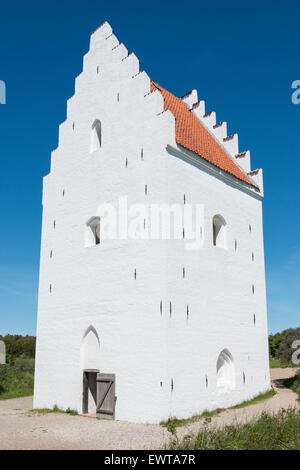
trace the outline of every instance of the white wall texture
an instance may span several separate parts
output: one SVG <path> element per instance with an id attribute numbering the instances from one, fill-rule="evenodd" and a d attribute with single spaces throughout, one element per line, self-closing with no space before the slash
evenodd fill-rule
<path id="1" fill-rule="evenodd" d="M 116 374 L 116 419 L 140 422 L 159 422 L 171 416 L 186 417 L 204 410 L 234 405 L 270 388 L 268 364 L 267 329 L 261 198 L 257 191 L 246 190 L 230 176 L 225 180 L 187 161 L 188 151 L 179 148 L 175 141 L 174 116 L 168 111 L 163 113 L 163 99 L 158 90 L 150 94 L 150 80 L 145 72 L 139 72 L 139 61 L 116 39 L 108 23 L 91 35 L 91 48 L 84 58 L 83 71 L 76 79 L 74 96 L 68 100 L 67 119 L 60 126 L 58 148 L 52 152 L 51 171 L 44 179 L 43 210 L 34 406 L 82 409 L 82 369 L 99 368 L 100 372 Z M 98 205 L 106 201 L 117 205 L 119 196 L 128 195 L 128 203 L 183 203 L 184 193 L 187 203 L 204 204 L 203 247 L 198 251 L 186 251 L 183 240 L 163 241 L 106 240 L 96 246 L 85 248 L 86 222 L 96 214 Z M 217 358 L 225 347 L 234 359 L 236 387 L 228 393 L 217 394 Z M 212 241 L 212 217 L 220 213 L 227 222 L 227 249 L 214 247 Z M 90 153 L 91 127 L 96 119 L 100 120 L 102 128 L 102 144 L 100 150 Z M 167 148 L 167 144 L 178 150 L 178 154 Z"/>

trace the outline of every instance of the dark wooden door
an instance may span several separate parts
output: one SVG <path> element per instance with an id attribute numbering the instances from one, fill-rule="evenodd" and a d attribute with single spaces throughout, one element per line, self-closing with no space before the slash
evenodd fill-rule
<path id="1" fill-rule="evenodd" d="M 97 384 L 96 380 L 97 378 L 98 370 L 89 369 L 83 371 L 83 396 L 82 413 L 87 414 L 90 412 L 94 412 L 96 407 L 97 399 Z"/>

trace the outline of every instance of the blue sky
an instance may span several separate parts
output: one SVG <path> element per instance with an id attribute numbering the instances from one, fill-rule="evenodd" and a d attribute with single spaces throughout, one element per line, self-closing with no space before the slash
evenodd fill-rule
<path id="1" fill-rule="evenodd" d="M 118 38 L 141 60 L 141 66 L 155 80 L 179 96 L 196 87 L 200 98 L 206 100 L 208 110 L 216 110 L 218 121 L 228 121 L 228 133 L 239 132 L 240 150 L 251 149 L 252 168 L 263 167 L 265 190 L 264 213 L 264 229 L 269 327 L 271 333 L 285 328 L 299 326 L 300 283 L 299 198 L 300 144 L 300 106 L 291 103 L 292 82 L 300 78 L 299 2 L 237 2 L 167 1 L 155 3 L 133 1 L 95 2 L 58 1 L 46 2 L 16 2 L 2 2 L 0 16 L 0 80 L 5 80 L 7 87 L 7 105 L 0 105 L 0 207 L 1 213 L 0 248 L 0 333 L 35 334 L 40 241 L 42 177 L 49 172 L 50 151 L 57 146 L 59 124 L 66 117 L 66 100 L 74 93 L 74 78 L 82 71 L 82 57 L 88 50 L 90 33 L 105 20 L 110 22 Z"/>

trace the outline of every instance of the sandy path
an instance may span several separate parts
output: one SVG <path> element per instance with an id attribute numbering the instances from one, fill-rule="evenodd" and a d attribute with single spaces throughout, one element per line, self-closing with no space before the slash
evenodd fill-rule
<path id="1" fill-rule="evenodd" d="M 148 425 L 117 421 L 98 420 L 80 416 L 72 416 L 61 413 L 39 414 L 30 412 L 33 405 L 32 397 L 0 401 L 0 449 L 59 449 L 95 449 L 104 450 L 158 448 L 169 439 L 169 434 L 166 429 L 158 425 Z"/>
<path id="2" fill-rule="evenodd" d="M 276 413 L 282 409 L 287 409 L 291 408 L 300 409 L 300 407 L 297 394 L 283 386 L 284 379 L 294 376 L 297 369 L 287 368 L 270 369 L 271 381 L 276 393 L 273 397 L 260 403 L 237 409 L 229 409 L 211 418 L 211 420 L 208 427 L 219 428 L 225 426 L 239 423 L 242 424 L 257 419 L 263 412 L 267 412 L 270 414 Z M 185 435 L 192 432 L 194 433 L 198 431 L 200 427 L 204 425 L 205 421 L 206 420 L 202 419 L 197 422 L 187 425 L 177 429 L 177 435 L 180 439 Z"/>
<path id="3" fill-rule="evenodd" d="M 31 413 L 32 405 L 32 397 L 0 401 L 0 449 L 103 449 L 107 450 L 126 449 L 151 449 L 160 448 L 169 440 L 171 436 L 166 429 L 158 425 L 137 424 L 128 422 L 96 420 L 84 417 L 56 413 L 46 414 Z M 296 369 L 271 369 L 272 384 L 276 388 L 277 394 L 265 402 L 236 410 L 228 410 L 212 418 L 210 426 L 221 426 L 238 422 L 244 422 L 254 419 L 264 411 L 275 412 L 282 408 L 299 407 L 296 394 L 283 387 L 282 380 L 293 375 Z M 190 425 L 178 428 L 177 434 L 180 438 L 187 433 L 197 431 L 203 425 L 204 419 Z"/>

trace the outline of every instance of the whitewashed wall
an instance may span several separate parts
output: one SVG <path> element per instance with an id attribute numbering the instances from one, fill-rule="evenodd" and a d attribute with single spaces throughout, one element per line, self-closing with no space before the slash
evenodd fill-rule
<path id="1" fill-rule="evenodd" d="M 150 78 L 143 72 L 139 73 L 139 62 L 114 36 L 109 25 L 106 23 L 91 36 L 91 48 L 84 58 L 83 71 L 76 80 L 74 96 L 68 100 L 67 119 L 60 126 L 58 148 L 52 152 L 51 173 L 44 178 L 43 215 L 34 406 L 82 409 L 82 367 L 98 367 L 102 373 L 116 373 L 116 419 L 143 422 L 158 422 L 172 415 L 183 417 L 204 410 L 237 403 L 269 388 L 261 200 L 194 166 L 165 149 L 168 144 L 176 148 L 174 118 L 170 112 L 163 112 L 163 99 L 158 91 L 150 94 Z M 119 196 L 128 195 L 128 203 L 183 202 L 184 193 L 188 202 L 205 204 L 204 247 L 198 252 L 187 252 L 182 241 L 106 241 L 94 247 L 85 248 L 85 224 L 103 202 L 117 203 Z M 232 393 L 218 396 L 216 390 L 216 363 L 218 355 L 224 347 L 230 350 L 235 362 L 237 387 Z M 228 222 L 228 250 L 212 247 L 212 218 L 218 212 Z M 90 129 L 96 118 L 102 123 L 102 148 L 90 155 Z M 99 355 L 95 338 L 88 338 L 89 347 L 82 343 L 85 334 L 91 325 L 99 336 Z M 185 280 L 182 275 L 183 266 L 186 272 Z M 185 315 L 189 305 L 189 320 Z M 172 302 L 172 316 L 168 310 Z M 247 381 L 243 385 L 243 371 Z M 253 326 L 253 313 L 257 322 Z M 255 284 L 255 294 L 250 290 Z M 238 248 L 234 250 L 235 238 Z"/>
<path id="2" fill-rule="evenodd" d="M 168 288 L 167 292 L 168 300 L 172 302 L 172 315 L 170 319 L 167 305 L 165 324 L 168 337 L 169 384 L 173 378 L 173 392 L 170 391 L 171 415 L 182 417 L 207 409 L 230 406 L 252 397 L 270 388 L 267 340 L 267 323 L 265 293 L 265 277 L 262 229 L 261 201 L 189 164 L 182 159 L 173 156 L 168 159 L 168 200 L 174 203 L 182 200 L 185 194 L 186 203 L 204 204 L 203 248 L 198 252 L 186 250 L 180 240 L 168 243 L 168 260 L 167 264 Z M 236 388 L 229 393 L 218 396 L 216 368 L 217 358 L 223 349 L 228 349 L 233 356 L 235 368 Z M 217 214 L 221 214 L 227 222 L 227 250 L 213 246 L 212 218 Z M 183 278 L 183 266 L 186 270 Z M 254 295 L 251 291 L 254 284 Z M 256 320 L 254 326 L 254 313 Z M 243 379 L 245 373 L 245 385 Z"/>

